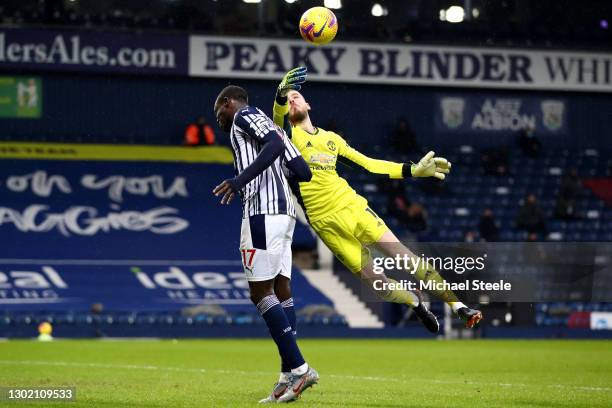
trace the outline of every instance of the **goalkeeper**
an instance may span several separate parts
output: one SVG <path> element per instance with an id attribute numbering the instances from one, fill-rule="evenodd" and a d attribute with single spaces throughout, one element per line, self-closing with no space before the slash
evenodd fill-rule
<path id="1" fill-rule="evenodd" d="M 338 134 L 314 126 L 309 116 L 310 106 L 299 92 L 306 79 L 306 68 L 299 67 L 288 72 L 278 87 L 273 112 L 274 123 L 284 128 L 312 170 L 313 177 L 310 182 L 292 182 L 292 189 L 305 212 L 310 224 L 320 238 L 344 265 L 363 280 L 373 286 L 375 281 L 396 282 L 382 274 L 375 274 L 367 247 L 374 246 L 387 257 L 405 256 L 416 258 L 414 254 L 403 245 L 369 206 L 367 200 L 358 194 L 336 173 L 336 164 L 338 160 L 355 164 L 371 173 L 388 175 L 392 179 L 415 177 L 435 177 L 443 181 L 452 164 L 430 151 L 417 164 L 404 164 L 370 158 L 354 149 Z M 385 301 L 407 304 L 413 308 L 417 316 L 428 330 L 434 333 L 439 331 L 438 321 L 422 302 L 419 292 L 412 292 L 400 289 L 375 291 Z M 464 320 L 467 328 L 473 328 L 482 318 L 482 312 L 468 307 L 458 300 L 452 291 L 441 290 L 433 292 L 448 304 L 456 315 Z M 417 280 L 442 282 L 443 278 L 427 263 L 419 262 L 413 275 Z"/>

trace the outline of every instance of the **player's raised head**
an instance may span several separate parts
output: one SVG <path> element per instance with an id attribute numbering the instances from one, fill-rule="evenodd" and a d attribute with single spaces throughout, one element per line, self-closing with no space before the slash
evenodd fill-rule
<path id="1" fill-rule="evenodd" d="M 214 107 L 214 113 L 219 127 L 225 132 L 230 132 L 232 123 L 236 111 L 245 106 L 248 102 L 248 94 L 245 89 L 234 85 L 229 85 L 220 92 L 216 99 Z"/>
<path id="2" fill-rule="evenodd" d="M 288 118 L 291 123 L 296 123 L 302 121 L 308 117 L 308 111 L 312 110 L 308 103 L 300 92 L 294 90 L 290 90 L 287 95 L 289 106 L 289 111 Z"/>

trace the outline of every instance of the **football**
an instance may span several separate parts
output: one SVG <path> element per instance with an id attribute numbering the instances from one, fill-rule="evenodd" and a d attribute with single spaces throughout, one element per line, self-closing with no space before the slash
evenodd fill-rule
<path id="1" fill-rule="evenodd" d="M 329 8 L 319 6 L 311 8 L 304 12 L 300 20 L 299 27 L 300 33 L 303 39 L 308 42 L 315 45 L 321 45 L 329 43 L 335 38 L 338 28 L 338 23 L 335 15 Z"/>
<path id="2" fill-rule="evenodd" d="M 44 335 L 49 335 L 51 334 L 53 329 L 51 324 L 48 322 L 43 322 L 39 324 L 38 328 L 39 334 Z"/>

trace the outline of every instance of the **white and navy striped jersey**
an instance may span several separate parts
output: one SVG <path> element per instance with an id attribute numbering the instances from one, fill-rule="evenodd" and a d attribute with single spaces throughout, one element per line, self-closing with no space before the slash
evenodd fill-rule
<path id="1" fill-rule="evenodd" d="M 273 132 L 277 136 L 282 138 L 285 145 L 284 155 L 282 155 L 260 174 L 248 183 L 240 192 L 243 208 L 243 218 L 260 214 L 284 214 L 295 217 L 295 210 L 288 182 L 282 170 L 282 160 L 288 161 L 300 155 L 298 150 L 287 137 L 286 133 L 258 108 L 247 106 L 235 113 L 230 135 L 234 158 L 234 167 L 236 175 L 242 173 L 257 157 L 262 147 L 262 139 Z"/>

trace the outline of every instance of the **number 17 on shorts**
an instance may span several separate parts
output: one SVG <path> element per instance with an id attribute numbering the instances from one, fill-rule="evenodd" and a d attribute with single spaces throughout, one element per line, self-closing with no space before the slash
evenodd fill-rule
<path id="1" fill-rule="evenodd" d="M 240 250 L 242 257 L 242 262 L 245 272 L 248 275 L 253 275 L 253 263 L 256 251 L 258 251 L 255 249 L 242 249 Z"/>
<path id="2" fill-rule="evenodd" d="M 262 281 L 274 279 L 279 274 L 291 279 L 291 242 L 296 219 L 283 214 L 273 215 L 265 215 L 261 214 L 242 219 L 240 247 L 241 258 L 247 281 Z"/>

